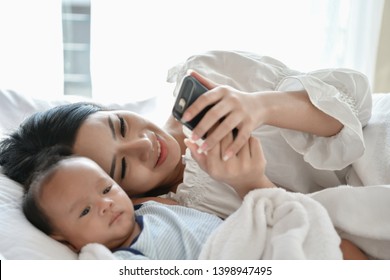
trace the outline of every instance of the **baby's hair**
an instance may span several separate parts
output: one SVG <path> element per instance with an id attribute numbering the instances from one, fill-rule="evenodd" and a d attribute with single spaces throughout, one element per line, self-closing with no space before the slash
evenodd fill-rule
<path id="1" fill-rule="evenodd" d="M 53 231 L 53 227 L 49 219 L 40 206 L 39 199 L 42 187 L 44 185 L 52 178 L 60 162 L 65 159 L 70 157 L 72 154 L 70 147 L 57 145 L 43 150 L 37 154 L 37 162 L 40 162 L 34 171 L 33 171 L 27 181 L 26 187 L 27 186 L 22 205 L 23 212 L 27 219 L 31 223 L 36 227 L 49 236 Z"/>

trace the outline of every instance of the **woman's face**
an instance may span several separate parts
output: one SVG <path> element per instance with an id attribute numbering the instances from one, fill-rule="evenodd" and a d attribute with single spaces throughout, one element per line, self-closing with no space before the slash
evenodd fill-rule
<path id="1" fill-rule="evenodd" d="M 169 186 L 177 180 L 178 172 L 181 168 L 177 168 L 181 163 L 181 151 L 180 146 L 175 138 L 165 132 L 157 126 L 149 121 L 138 115 L 128 111 L 103 111 L 92 114 L 88 117 L 81 126 L 77 135 L 73 150 L 75 154 L 87 157 L 98 163 L 130 196 L 139 194 L 143 194 L 160 186 Z"/>

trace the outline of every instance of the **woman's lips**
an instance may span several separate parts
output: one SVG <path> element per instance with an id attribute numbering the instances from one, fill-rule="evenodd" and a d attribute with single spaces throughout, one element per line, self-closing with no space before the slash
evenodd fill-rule
<path id="1" fill-rule="evenodd" d="M 157 160 L 155 167 L 157 167 L 163 164 L 167 157 L 168 152 L 167 147 L 167 146 L 164 140 L 157 136 L 156 138 L 157 142 L 157 151 L 158 155 Z"/>

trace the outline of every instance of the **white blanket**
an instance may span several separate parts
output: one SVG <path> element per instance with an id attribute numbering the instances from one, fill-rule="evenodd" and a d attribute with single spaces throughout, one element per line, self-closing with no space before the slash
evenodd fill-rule
<path id="1" fill-rule="evenodd" d="M 334 228 L 327 211 L 317 202 L 306 195 L 288 192 L 280 188 L 274 189 L 260 189 L 250 192 L 245 198 L 241 207 L 229 217 L 225 221 L 212 235 L 206 243 L 199 259 L 323 259 L 341 259 L 342 255 L 339 247 L 340 239 Z"/>

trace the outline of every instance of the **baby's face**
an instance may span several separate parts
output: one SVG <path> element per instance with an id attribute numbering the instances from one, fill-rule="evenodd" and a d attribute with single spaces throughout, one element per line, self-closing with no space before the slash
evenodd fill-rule
<path id="1" fill-rule="evenodd" d="M 71 158 L 62 161 L 55 172 L 53 176 L 42 189 L 40 200 L 40 204 L 46 214 L 54 226 L 54 233 L 52 237 L 67 244 L 77 252 L 85 245 L 89 243 L 101 243 L 111 249 L 116 248 L 126 243 L 137 234 L 138 225 L 135 221 L 134 209 L 131 201 L 125 192 L 94 162 L 85 158 Z"/>

